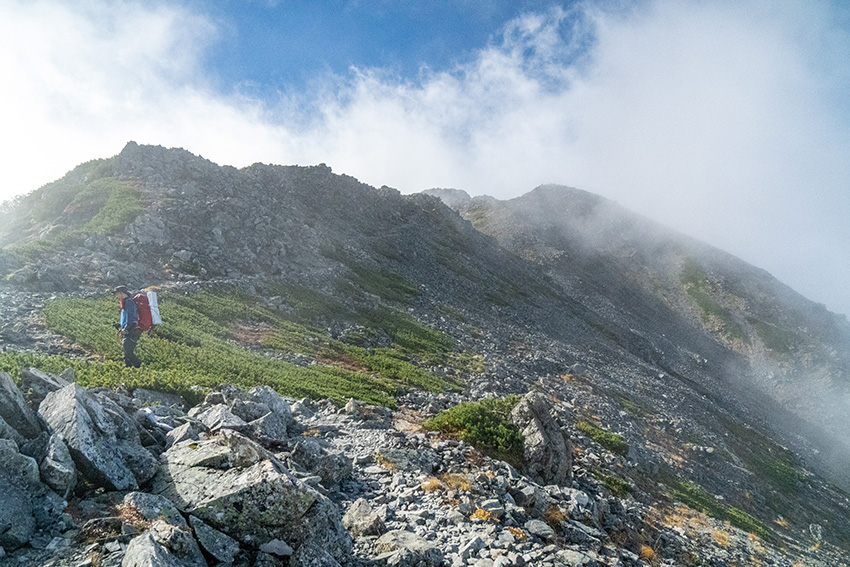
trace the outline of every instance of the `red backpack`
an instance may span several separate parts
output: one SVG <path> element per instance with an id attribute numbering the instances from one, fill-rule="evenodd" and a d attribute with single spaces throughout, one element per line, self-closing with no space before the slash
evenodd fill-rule
<path id="1" fill-rule="evenodd" d="M 132 298 L 136 306 L 138 314 L 138 326 L 141 331 L 146 331 L 152 328 L 153 326 L 152 316 L 147 294 L 143 292 L 137 294 Z"/>

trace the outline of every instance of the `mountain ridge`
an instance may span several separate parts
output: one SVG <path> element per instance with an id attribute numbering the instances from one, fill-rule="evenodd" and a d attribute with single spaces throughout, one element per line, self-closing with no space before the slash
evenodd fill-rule
<path id="1" fill-rule="evenodd" d="M 487 368 L 463 373 L 468 398 L 525 392 L 539 384 L 563 383 L 572 400 L 562 399 L 578 417 L 600 416 L 628 439 L 635 467 L 649 479 L 662 473 L 680 475 L 764 519 L 783 519 L 791 509 L 800 517 L 792 528 L 800 531 L 822 515 L 827 536 L 839 542 L 846 536 L 833 519 L 841 516 L 840 496 L 832 503 L 806 502 L 826 487 L 806 472 L 809 468 L 841 484 L 847 451 L 844 439 L 819 430 L 843 424 L 841 393 L 850 369 L 850 327 L 844 319 L 801 297 L 766 273 L 724 252 L 675 233 L 592 193 L 548 184 L 507 202 L 446 189 L 405 196 L 390 187 L 375 189 L 323 166 L 278 166 L 257 164 L 241 169 L 222 167 L 185 151 L 130 143 L 113 159 L 92 161 L 12 204 L 0 216 L 1 294 L 91 294 L 115 284 L 159 285 L 176 290 L 204 289 L 222 282 L 237 286 L 260 304 L 291 311 L 291 298 L 275 292 L 276 281 L 305 287 L 327 299 L 368 311 L 384 304 L 452 337 L 462 349 L 482 354 Z M 339 339 L 349 336 L 357 327 L 324 314 L 313 321 Z M 0 339 L 9 344 L 26 343 L 8 323 L 0 325 Z M 711 453 L 699 453 L 694 447 L 713 448 Z"/>

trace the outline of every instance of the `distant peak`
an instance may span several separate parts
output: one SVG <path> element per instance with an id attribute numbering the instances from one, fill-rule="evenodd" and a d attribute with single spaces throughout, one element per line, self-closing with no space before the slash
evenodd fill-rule
<path id="1" fill-rule="evenodd" d="M 434 188 L 427 190 L 421 192 L 424 194 L 434 196 L 442 200 L 445 205 L 451 208 L 455 208 L 467 204 L 472 198 L 466 191 L 457 189 L 447 188 Z"/>

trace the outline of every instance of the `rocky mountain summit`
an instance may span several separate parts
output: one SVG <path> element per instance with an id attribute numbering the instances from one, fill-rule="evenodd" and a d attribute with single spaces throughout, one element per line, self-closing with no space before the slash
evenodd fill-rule
<path id="1" fill-rule="evenodd" d="M 842 434 L 850 353 L 850 324 L 798 295 L 759 269 L 579 190 L 547 185 L 508 202 L 447 189 L 407 196 L 387 187 L 375 189 L 323 166 L 220 167 L 186 151 L 130 144 L 116 157 L 82 164 L 65 177 L 0 208 L 0 367 L 0 434 L 9 467 L 0 469 L 0 500 L 16 504 L 0 519 L 1 565 L 744 565 L 841 565 L 850 547 L 847 446 Z M 140 341 L 141 370 L 122 368 L 112 326 L 116 308 L 104 289 L 117 283 L 159 290 L 164 324 Z"/>

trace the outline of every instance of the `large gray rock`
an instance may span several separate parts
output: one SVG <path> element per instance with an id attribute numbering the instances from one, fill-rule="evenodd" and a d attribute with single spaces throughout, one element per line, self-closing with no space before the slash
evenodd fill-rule
<path id="1" fill-rule="evenodd" d="M 199 548 L 190 531 L 157 519 L 151 526 L 150 530 L 132 540 L 128 546 L 121 567 L 208 567 Z"/>
<path id="2" fill-rule="evenodd" d="M 380 535 L 385 529 L 384 523 L 378 515 L 373 510 L 367 500 L 360 498 L 351 506 L 342 519 L 344 527 L 354 536 L 361 536 Z"/>
<path id="3" fill-rule="evenodd" d="M 308 541 L 326 550 L 337 559 L 350 554 L 351 540 L 341 523 L 339 511 L 331 501 L 297 479 L 275 458 L 258 444 L 237 432 L 223 430 L 207 440 L 182 442 L 174 445 L 162 455 L 162 464 L 153 484 L 153 491 L 168 498 L 184 513 L 191 514 L 249 547 L 256 549 L 276 539 L 296 549 Z"/>
<path id="4" fill-rule="evenodd" d="M 26 544 L 33 536 L 36 524 L 33 514 L 31 499 L 27 492 L 0 478 L 0 548 L 7 550 L 14 550 Z"/>
<path id="5" fill-rule="evenodd" d="M 550 404 L 544 395 L 538 392 L 530 392 L 524 396 L 512 411 L 511 419 L 522 431 L 524 438 L 524 455 L 529 475 L 544 484 L 568 484 L 572 473 L 572 445 L 567 432 L 552 417 Z"/>
<path id="6" fill-rule="evenodd" d="M 308 543 L 297 549 L 290 559 L 289 563 L 289 567 L 338 567 L 341 565 L 327 551 L 311 543 Z"/>
<path id="7" fill-rule="evenodd" d="M 69 450 L 60 435 L 52 434 L 48 442 L 45 455 L 38 465 L 42 481 L 63 498 L 67 497 L 76 484 L 77 480 L 76 468 Z"/>
<path id="8" fill-rule="evenodd" d="M 0 439 L 9 439 L 15 441 L 19 446 L 25 443 L 25 439 L 0 416 Z"/>
<path id="9" fill-rule="evenodd" d="M 292 449 L 291 458 L 308 470 L 322 478 L 322 483 L 329 487 L 352 475 L 353 465 L 351 459 L 333 448 L 327 441 L 310 437 L 301 437 Z"/>
<path id="10" fill-rule="evenodd" d="M 34 368 L 24 368 L 21 372 L 21 390 L 26 391 L 34 408 L 38 404 L 45 398 L 48 393 L 58 390 L 68 385 L 70 382 L 62 377 L 38 370 Z"/>
<path id="11" fill-rule="evenodd" d="M 153 456 L 139 444 L 135 422 L 115 403 L 106 401 L 106 408 L 84 389 L 74 383 L 59 390 L 49 393 L 39 407 L 39 411 L 53 433 L 61 435 L 67 445 L 79 473 L 89 481 L 111 490 L 135 490 L 140 483 L 149 480 L 156 471 L 156 462 Z"/>
<path id="12" fill-rule="evenodd" d="M 251 389 L 248 393 L 252 401 L 263 404 L 273 413 L 279 417 L 285 426 L 289 427 L 293 421 L 290 406 L 278 393 L 268 386 L 258 386 Z"/>
<path id="13" fill-rule="evenodd" d="M 220 531 L 213 528 L 194 516 L 190 516 L 189 521 L 192 528 L 199 543 L 204 550 L 218 561 L 226 565 L 232 564 L 241 550 L 238 542 Z"/>
<path id="14" fill-rule="evenodd" d="M 238 416 L 231 412 L 229 407 L 223 404 L 216 404 L 205 409 L 194 415 L 190 410 L 189 415 L 194 417 L 206 426 L 209 430 L 214 432 L 223 429 L 229 429 L 239 431 L 244 430 L 248 428 L 247 422 Z"/>
<path id="15" fill-rule="evenodd" d="M 9 374 L 4 372 L 0 372 L 0 417 L 19 434 L 26 438 L 35 438 L 42 430 L 39 421 L 34 411 L 30 408 L 21 392 L 17 387 Z"/>
<path id="16" fill-rule="evenodd" d="M 402 567 L 440 567 L 443 563 L 443 554 L 440 549 L 415 533 L 401 530 L 395 530 L 382 535 L 375 543 L 374 549 L 380 554 L 378 559 L 386 561 L 387 565 Z"/>
<path id="17" fill-rule="evenodd" d="M 18 447 L 13 440 L 0 439 L 0 478 L 23 490 L 37 492 L 44 489 L 40 481 L 39 469 L 36 460 L 19 452 Z"/>
<path id="18" fill-rule="evenodd" d="M 172 525 L 185 529 L 189 526 L 186 521 L 171 501 L 161 495 L 142 492 L 131 492 L 124 496 L 123 505 L 125 509 L 131 509 L 142 517 L 145 521 L 150 522 L 160 520 Z"/>

